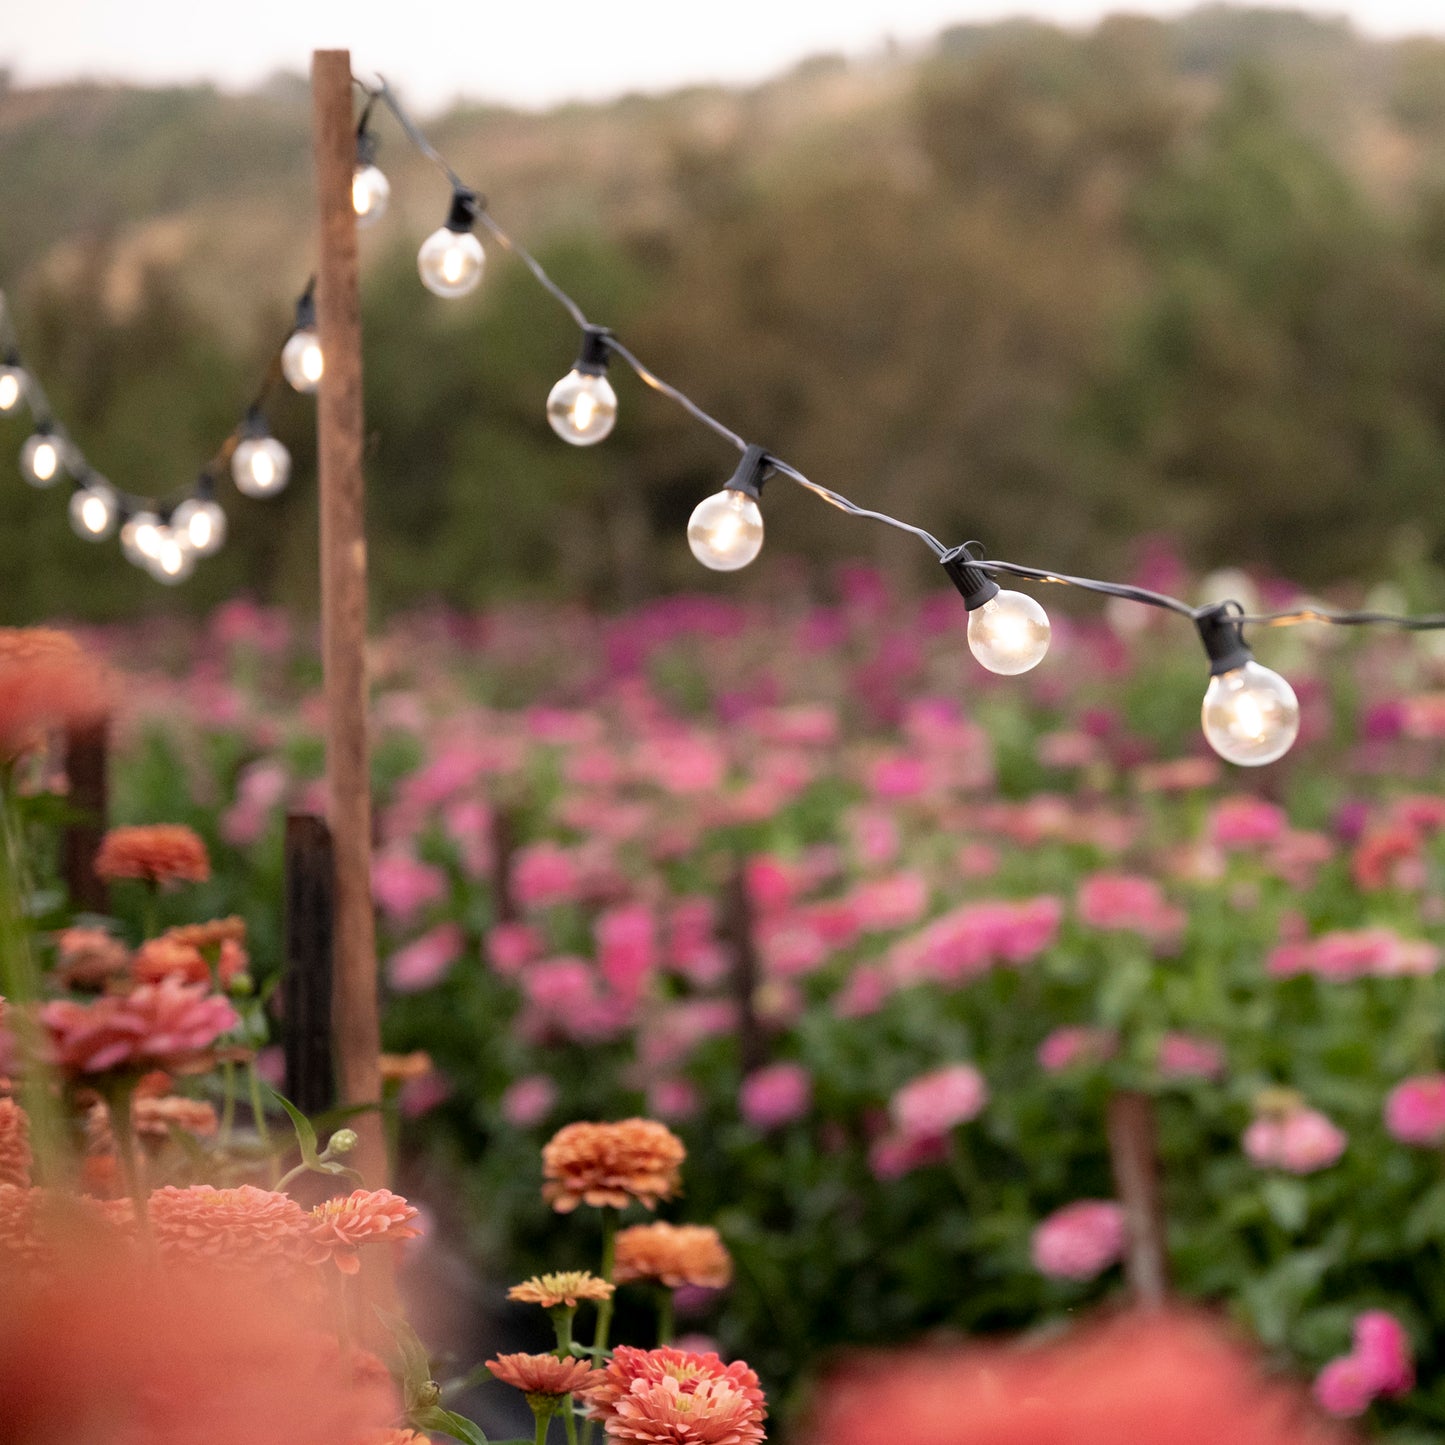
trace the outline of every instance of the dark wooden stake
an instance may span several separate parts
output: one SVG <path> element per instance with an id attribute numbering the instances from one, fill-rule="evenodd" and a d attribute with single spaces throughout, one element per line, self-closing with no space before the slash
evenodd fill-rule
<path id="1" fill-rule="evenodd" d="M 107 885 L 95 874 L 94 861 L 108 823 L 109 780 L 108 757 L 108 732 L 106 723 L 102 722 L 67 731 L 64 742 L 64 763 L 69 785 L 68 803 L 77 816 L 68 823 L 63 836 L 62 867 L 74 911 L 107 914 L 110 906 Z"/>
<path id="2" fill-rule="evenodd" d="M 728 880 L 723 923 L 724 940 L 729 944 L 732 960 L 731 985 L 738 1009 L 740 1061 L 745 1074 L 760 1067 L 767 1061 L 767 1042 L 756 1010 L 756 993 L 760 974 L 759 961 L 753 931 L 754 922 L 746 882 L 746 858 L 738 857 Z"/>
<path id="3" fill-rule="evenodd" d="M 285 969 L 282 981 L 285 1094 L 304 1114 L 313 1115 L 331 1108 L 337 1099 L 333 1061 L 332 996 L 334 897 L 334 864 L 332 838 L 325 820 L 311 814 L 288 814 L 285 831 Z"/>
<path id="4" fill-rule="evenodd" d="M 355 144 L 352 77 L 348 50 L 317 50 L 312 57 L 313 139 L 319 210 L 318 326 L 325 367 L 317 395 L 323 660 L 327 714 L 327 783 L 335 868 L 334 1007 L 337 1077 L 342 1104 L 376 1103 L 380 1098 L 378 980 L 370 878 L 371 811 L 367 722 L 367 555 L 364 529 L 362 357 L 358 250 L 352 196 Z M 372 1188 L 387 1183 L 387 1159 L 380 1115 L 368 1112 L 353 1123 L 361 1138 L 354 1162 Z"/>
<path id="5" fill-rule="evenodd" d="M 499 805 L 493 812 L 491 829 L 494 923 L 509 923 L 517 921 L 520 915 L 512 887 L 512 872 L 517 843 L 517 825 L 512 809 Z"/>
<path id="6" fill-rule="evenodd" d="M 1126 1225 L 1125 1274 L 1137 1304 L 1149 1310 L 1165 1306 L 1169 1291 L 1165 1226 L 1161 1196 L 1156 1124 L 1153 1101 L 1146 1093 L 1121 1089 L 1112 1094 L 1107 1105 L 1107 1131 L 1112 1170 L 1118 1198 L 1124 1210 Z"/>

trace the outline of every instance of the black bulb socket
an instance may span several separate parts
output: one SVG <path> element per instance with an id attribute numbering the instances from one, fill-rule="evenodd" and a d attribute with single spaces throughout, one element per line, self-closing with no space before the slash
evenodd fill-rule
<path id="1" fill-rule="evenodd" d="M 458 188 L 454 191 L 450 210 L 444 228 L 457 233 L 468 233 L 472 231 L 482 207 L 482 202 L 477 193 L 468 189 Z"/>
<path id="2" fill-rule="evenodd" d="M 1238 619 L 1238 603 L 1222 602 L 1201 610 L 1195 617 L 1195 623 L 1210 662 L 1210 676 L 1218 676 L 1236 670 L 1253 660 L 1253 654 L 1244 639 L 1242 626 Z"/>
<path id="3" fill-rule="evenodd" d="M 958 547 L 944 554 L 939 561 L 963 598 L 966 609 L 970 612 L 978 609 L 997 596 L 1001 590 L 998 584 L 984 571 L 973 564 L 973 560 L 966 547 Z"/>
<path id="4" fill-rule="evenodd" d="M 749 444 L 746 448 L 736 470 L 723 490 L 738 490 L 758 500 L 764 484 L 773 467 L 768 451 L 763 447 Z"/>
<path id="5" fill-rule="evenodd" d="M 299 331 L 316 328 L 317 322 L 317 308 L 313 289 L 309 286 L 296 302 L 294 330 Z"/>
<path id="6" fill-rule="evenodd" d="M 610 340 L 613 334 L 609 328 L 589 325 L 584 328 L 582 344 L 573 370 L 586 375 L 598 376 L 606 373 L 610 357 Z"/>

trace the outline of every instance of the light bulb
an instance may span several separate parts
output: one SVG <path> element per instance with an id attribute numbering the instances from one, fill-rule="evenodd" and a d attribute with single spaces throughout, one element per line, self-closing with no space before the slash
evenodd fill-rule
<path id="1" fill-rule="evenodd" d="M 418 254 L 418 269 L 423 284 L 436 295 L 449 298 L 463 296 L 475 289 L 482 279 L 484 253 L 479 239 L 469 230 L 456 230 L 444 225 L 425 240 Z"/>
<path id="2" fill-rule="evenodd" d="M 298 392 L 306 394 L 315 393 L 323 374 L 324 360 L 318 335 L 314 327 L 307 326 L 296 329 L 285 344 L 282 353 L 282 370 L 288 383 Z"/>
<path id="3" fill-rule="evenodd" d="M 1211 677 L 1202 706 L 1202 728 L 1211 747 L 1227 761 L 1243 766 L 1261 766 L 1275 761 L 1287 752 L 1297 737 L 1300 723 L 1299 703 L 1287 679 L 1251 660 L 1226 672 Z"/>
<path id="4" fill-rule="evenodd" d="M 967 632 L 968 644 L 976 660 L 989 671 L 1002 675 L 1018 675 L 1035 667 L 1045 656 L 1050 643 L 1051 627 L 1045 610 L 1034 598 L 1016 591 L 1000 590 L 992 598 L 970 611 Z"/>
<path id="5" fill-rule="evenodd" d="M 58 480 L 62 469 L 62 455 L 60 442 L 50 432 L 37 432 L 28 438 L 23 445 L 20 456 L 20 466 L 25 480 L 37 488 L 49 487 Z"/>
<path id="6" fill-rule="evenodd" d="M 154 551 L 147 557 L 145 564 L 147 569 L 156 580 L 169 585 L 174 585 L 186 579 L 193 573 L 195 565 L 195 553 L 181 542 L 169 526 L 160 526 L 156 530 Z"/>
<path id="7" fill-rule="evenodd" d="M 73 492 L 68 507 L 71 524 L 77 535 L 86 540 L 104 540 L 115 531 L 119 515 L 118 499 L 110 485 L 98 476 L 93 476 L 86 484 Z"/>
<path id="8" fill-rule="evenodd" d="M 236 447 L 231 461 L 233 479 L 238 491 L 249 498 L 264 498 L 274 496 L 286 486 L 291 468 L 291 457 L 287 448 L 273 436 L 244 437 Z"/>
<path id="9" fill-rule="evenodd" d="M 135 514 L 125 522 L 120 531 L 120 539 L 122 550 L 127 559 L 137 566 L 146 566 L 159 547 L 163 528 L 158 516 L 152 512 L 145 511 Z"/>
<path id="10" fill-rule="evenodd" d="M 750 563 L 760 552 L 764 538 L 763 518 L 756 499 L 746 491 L 728 488 L 705 499 L 697 505 L 690 517 L 687 532 L 689 545 L 694 555 L 704 565 L 717 571 L 734 571 Z"/>
<path id="11" fill-rule="evenodd" d="M 381 219 L 387 209 L 390 193 L 389 181 L 384 173 L 374 164 L 358 165 L 354 170 L 352 190 L 353 207 L 356 214 L 358 229 L 368 229 Z"/>
<path id="12" fill-rule="evenodd" d="M 25 395 L 25 371 L 17 365 L 7 364 L 0 367 L 0 414 L 9 414 L 19 406 Z"/>
<path id="13" fill-rule="evenodd" d="M 558 436 L 571 444 L 581 446 L 594 444 L 606 438 L 613 429 L 617 414 L 617 400 L 614 390 L 606 376 L 573 369 L 553 386 L 547 401 L 547 419 Z"/>
<path id="14" fill-rule="evenodd" d="M 170 529 L 176 541 L 184 548 L 202 556 L 214 554 L 223 544 L 226 533 L 226 520 L 224 512 L 214 500 L 203 498 L 192 498 L 181 503 L 172 515 Z"/>

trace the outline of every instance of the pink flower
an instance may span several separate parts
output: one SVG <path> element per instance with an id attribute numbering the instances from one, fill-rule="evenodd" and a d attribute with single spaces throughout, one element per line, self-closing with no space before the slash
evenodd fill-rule
<path id="1" fill-rule="evenodd" d="M 1118 1036 L 1110 1030 L 1088 1027 L 1062 1027 L 1051 1032 L 1040 1044 L 1037 1053 L 1038 1064 L 1048 1073 L 1060 1073 L 1083 1063 L 1098 1063 L 1113 1057 L 1118 1047 Z"/>
<path id="2" fill-rule="evenodd" d="M 272 760 L 262 760 L 247 766 L 239 776 L 235 803 L 221 816 L 220 829 L 222 837 L 234 847 L 247 847 L 259 839 L 272 815 L 284 796 L 288 785 L 288 774 L 281 764 Z"/>
<path id="3" fill-rule="evenodd" d="M 868 769 L 866 785 L 875 798 L 892 801 L 919 797 L 929 791 L 932 781 L 932 771 L 927 759 L 912 753 L 895 753 L 881 758 Z"/>
<path id="4" fill-rule="evenodd" d="M 697 1089 L 689 1080 L 679 1077 L 665 1077 L 654 1080 L 650 1085 L 647 1094 L 649 1116 L 672 1122 L 680 1122 L 694 1117 L 701 1109 L 702 1101 Z"/>
<path id="5" fill-rule="evenodd" d="M 1338 1417 L 1353 1417 L 1363 1414 L 1375 1397 L 1375 1392 L 1368 1367 L 1354 1355 L 1346 1355 L 1330 1361 L 1315 1379 L 1313 1390 L 1315 1398 L 1325 1412 Z"/>
<path id="6" fill-rule="evenodd" d="M 1093 1279 L 1121 1259 L 1125 1244 L 1125 1219 L 1123 1210 L 1115 1201 L 1081 1200 L 1055 1211 L 1036 1226 L 1031 1239 L 1031 1257 L 1036 1268 L 1048 1277 L 1081 1281 Z"/>
<path id="7" fill-rule="evenodd" d="M 890 1114 L 898 1130 L 905 1138 L 932 1139 L 945 1137 L 955 1126 L 975 1119 L 986 1104 L 988 1097 L 987 1085 L 981 1073 L 971 1064 L 958 1064 L 942 1068 L 916 1078 L 899 1089 L 890 1100 Z"/>
<path id="8" fill-rule="evenodd" d="M 884 1182 L 899 1179 L 916 1168 L 944 1162 L 948 1156 L 948 1141 L 946 1136 L 915 1138 L 891 1131 L 879 1137 L 870 1145 L 868 1156 L 870 1170 L 876 1179 Z"/>
<path id="9" fill-rule="evenodd" d="M 517 900 L 523 908 L 533 909 L 571 901 L 577 897 L 580 879 L 579 871 L 573 855 L 552 842 L 542 841 L 519 850 L 513 862 L 511 882 Z"/>
<path id="10" fill-rule="evenodd" d="M 1250 1124 L 1243 1138 L 1243 1148 L 1252 1162 L 1261 1167 L 1273 1167 L 1297 1174 L 1309 1174 L 1331 1166 L 1342 1156 L 1348 1137 L 1323 1114 L 1311 1108 L 1302 1106 L 1263 1115 Z"/>
<path id="11" fill-rule="evenodd" d="M 834 1012 L 838 1018 L 860 1018 L 876 1013 L 882 1006 L 891 990 L 887 974 L 880 967 L 861 965 L 854 969 L 831 1002 Z"/>
<path id="12" fill-rule="evenodd" d="M 413 993 L 429 988 L 438 983 L 464 952 L 465 941 L 460 927 L 452 922 L 433 928 L 390 957 L 387 964 L 387 976 L 392 989 L 399 993 Z"/>
<path id="13" fill-rule="evenodd" d="M 394 921 L 405 924 L 425 906 L 438 901 L 446 896 L 446 879 L 439 869 L 420 861 L 405 846 L 390 848 L 374 858 L 372 868 L 372 888 L 377 905 Z"/>
<path id="14" fill-rule="evenodd" d="M 1390 1134 L 1400 1142 L 1424 1146 L 1434 1146 L 1445 1142 L 1445 1073 L 1407 1079 L 1395 1087 L 1387 1097 L 1384 1112 L 1385 1124 Z"/>
<path id="15" fill-rule="evenodd" d="M 1170 1079 L 1189 1078 L 1217 1079 L 1223 1074 L 1225 1067 L 1225 1053 L 1222 1045 L 1214 1041 L 1178 1032 L 1164 1034 L 1160 1042 L 1156 1062 L 1160 1075 Z"/>
<path id="16" fill-rule="evenodd" d="M 786 910 L 804 891 L 805 879 L 800 868 L 772 855 L 763 854 L 749 858 L 745 868 L 746 886 L 749 899 L 758 913 L 766 917 Z"/>
<path id="17" fill-rule="evenodd" d="M 906 872 L 860 885 L 851 896 L 852 910 L 862 933 L 888 932 L 908 927 L 918 922 L 927 911 L 929 892 L 927 882 L 920 873 Z"/>
<path id="18" fill-rule="evenodd" d="M 496 923 L 488 932 L 485 941 L 486 956 L 494 969 L 505 977 L 514 977 L 529 963 L 541 956 L 545 943 L 539 931 L 528 924 L 517 922 Z"/>
<path id="19" fill-rule="evenodd" d="M 808 1113 L 812 1100 L 812 1077 L 806 1069 L 795 1063 L 783 1062 L 756 1070 L 743 1080 L 739 1095 L 739 1110 L 746 1122 L 756 1129 L 767 1130 L 796 1121 Z"/>
<path id="20" fill-rule="evenodd" d="M 653 737 L 639 759 L 639 771 L 668 793 L 680 796 L 694 796 L 716 792 L 723 784 L 727 770 L 726 756 L 712 740 L 699 734 L 679 733 Z"/>
<path id="21" fill-rule="evenodd" d="M 103 995 L 86 1004 L 61 999 L 43 1005 L 40 1018 L 49 1035 L 56 1062 L 70 1073 L 97 1073 L 120 1067 L 183 1067 L 241 1021 L 229 1001 L 200 984 L 187 984 L 169 976 L 157 983 L 141 985 L 125 995 Z"/>
<path id="22" fill-rule="evenodd" d="M 1208 828 L 1210 838 L 1217 846 L 1232 850 L 1271 843 L 1283 836 L 1288 824 L 1287 816 L 1283 809 L 1251 795 L 1239 795 L 1221 800 L 1211 811 Z"/>
<path id="23" fill-rule="evenodd" d="M 642 904 L 628 904 L 608 911 L 599 916 L 594 927 L 599 968 L 608 985 L 621 994 L 634 997 L 640 993 L 648 977 L 657 964 L 657 946 L 655 922 L 651 910 Z"/>
<path id="24" fill-rule="evenodd" d="M 895 860 L 901 848 L 901 842 L 898 826 L 889 813 L 880 810 L 859 808 L 847 815 L 846 824 L 852 850 L 859 862 L 866 868 L 887 866 Z"/>
<path id="25" fill-rule="evenodd" d="M 1415 1384 L 1415 1371 L 1408 1337 L 1402 1325 L 1392 1314 L 1383 1310 L 1370 1310 L 1355 1317 L 1353 1332 L 1353 1354 L 1361 1362 L 1378 1393 L 1392 1396 L 1407 1393 Z"/>
<path id="26" fill-rule="evenodd" d="M 433 1070 L 422 1076 L 406 1080 L 402 1083 L 397 1096 L 397 1103 L 401 1116 L 407 1119 L 419 1118 L 435 1109 L 451 1097 L 453 1091 L 450 1081 L 438 1071 Z"/>
<path id="27" fill-rule="evenodd" d="M 558 1093 L 555 1083 L 547 1075 L 535 1074 L 517 1079 L 508 1086 L 500 1100 L 500 1111 L 505 1121 L 514 1127 L 527 1128 L 542 1122 L 551 1112 L 555 1105 Z"/>
<path id="28" fill-rule="evenodd" d="M 1080 920 L 1089 926 L 1105 931 L 1125 931 L 1137 933 L 1163 949 L 1176 945 L 1186 923 L 1185 913 L 1168 903 L 1158 883 L 1153 879 L 1137 875 L 1098 873 L 1086 879 L 1078 890 L 1077 905 Z"/>

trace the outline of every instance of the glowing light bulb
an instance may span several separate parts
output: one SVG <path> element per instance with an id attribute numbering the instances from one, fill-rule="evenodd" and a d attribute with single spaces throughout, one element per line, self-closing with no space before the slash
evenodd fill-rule
<path id="1" fill-rule="evenodd" d="M 146 568 L 156 580 L 169 585 L 174 585 L 185 580 L 193 573 L 195 565 L 195 553 L 183 544 L 170 527 L 162 525 L 156 529 L 154 548 L 145 561 Z"/>
<path id="2" fill-rule="evenodd" d="M 1243 766 L 1260 766 L 1276 761 L 1288 751 L 1298 735 L 1300 720 L 1298 698 L 1285 678 L 1250 659 L 1228 671 L 1211 677 L 1202 706 L 1202 728 L 1211 747 L 1227 761 Z"/>
<path id="3" fill-rule="evenodd" d="M 163 528 L 158 515 L 144 511 L 135 514 L 125 522 L 120 531 L 120 540 L 123 553 L 134 565 L 146 567 L 160 545 Z"/>
<path id="4" fill-rule="evenodd" d="M 262 499 L 276 495 L 286 486 L 291 471 L 291 457 L 287 447 L 270 435 L 244 437 L 238 444 L 232 456 L 232 476 L 238 491 L 249 497 Z"/>
<path id="5" fill-rule="evenodd" d="M 224 512 L 215 501 L 207 498 L 191 498 L 180 504 L 172 515 L 170 526 L 171 533 L 180 546 L 198 555 L 212 555 L 221 548 L 226 534 L 226 520 Z"/>
<path id="6" fill-rule="evenodd" d="M 73 492 L 68 507 L 71 524 L 77 535 L 86 540 L 102 540 L 114 533 L 119 517 L 119 503 L 113 489 L 100 476 L 93 476 L 84 485 Z"/>
<path id="7" fill-rule="evenodd" d="M 287 382 L 298 392 L 309 395 L 317 390 L 324 368 L 324 359 L 318 335 L 314 327 L 307 326 L 296 329 L 285 344 L 282 353 L 282 369 Z"/>
<path id="8" fill-rule="evenodd" d="M 19 406 L 25 395 L 25 371 L 17 365 L 7 364 L 0 367 L 0 414 L 9 414 Z"/>
<path id="9" fill-rule="evenodd" d="M 61 474 L 63 457 L 60 442 L 49 431 L 38 431 L 26 440 L 20 453 L 20 466 L 25 480 L 37 488 L 49 487 L 57 481 Z"/>
<path id="10" fill-rule="evenodd" d="M 969 613 L 967 636 L 970 650 L 981 665 L 991 672 L 1002 675 L 1018 675 L 1035 667 L 1044 657 L 1050 644 L 1051 626 L 1045 610 L 1034 598 L 1015 591 L 1000 590 L 996 595 Z"/>
<path id="11" fill-rule="evenodd" d="M 460 231 L 444 225 L 425 240 L 418 254 L 418 269 L 423 284 L 435 294 L 448 298 L 464 296 L 475 289 L 482 279 L 484 254 L 480 241 L 470 230 Z"/>
<path id="12" fill-rule="evenodd" d="M 760 551 L 764 540 L 763 518 L 756 499 L 746 491 L 728 488 L 705 499 L 697 505 L 690 517 L 687 533 L 690 548 L 699 562 L 713 570 L 730 571 L 739 569 L 754 560 Z"/>
<path id="13" fill-rule="evenodd" d="M 617 397 L 606 376 L 573 369 L 553 386 L 547 402 L 547 418 L 555 433 L 565 441 L 576 446 L 592 445 L 605 439 L 613 429 L 617 414 Z"/>
<path id="14" fill-rule="evenodd" d="M 390 186 L 386 175 L 374 164 L 357 165 L 354 172 L 352 190 L 353 207 L 357 217 L 358 229 L 368 229 L 381 219 L 387 210 L 390 194 Z"/>

